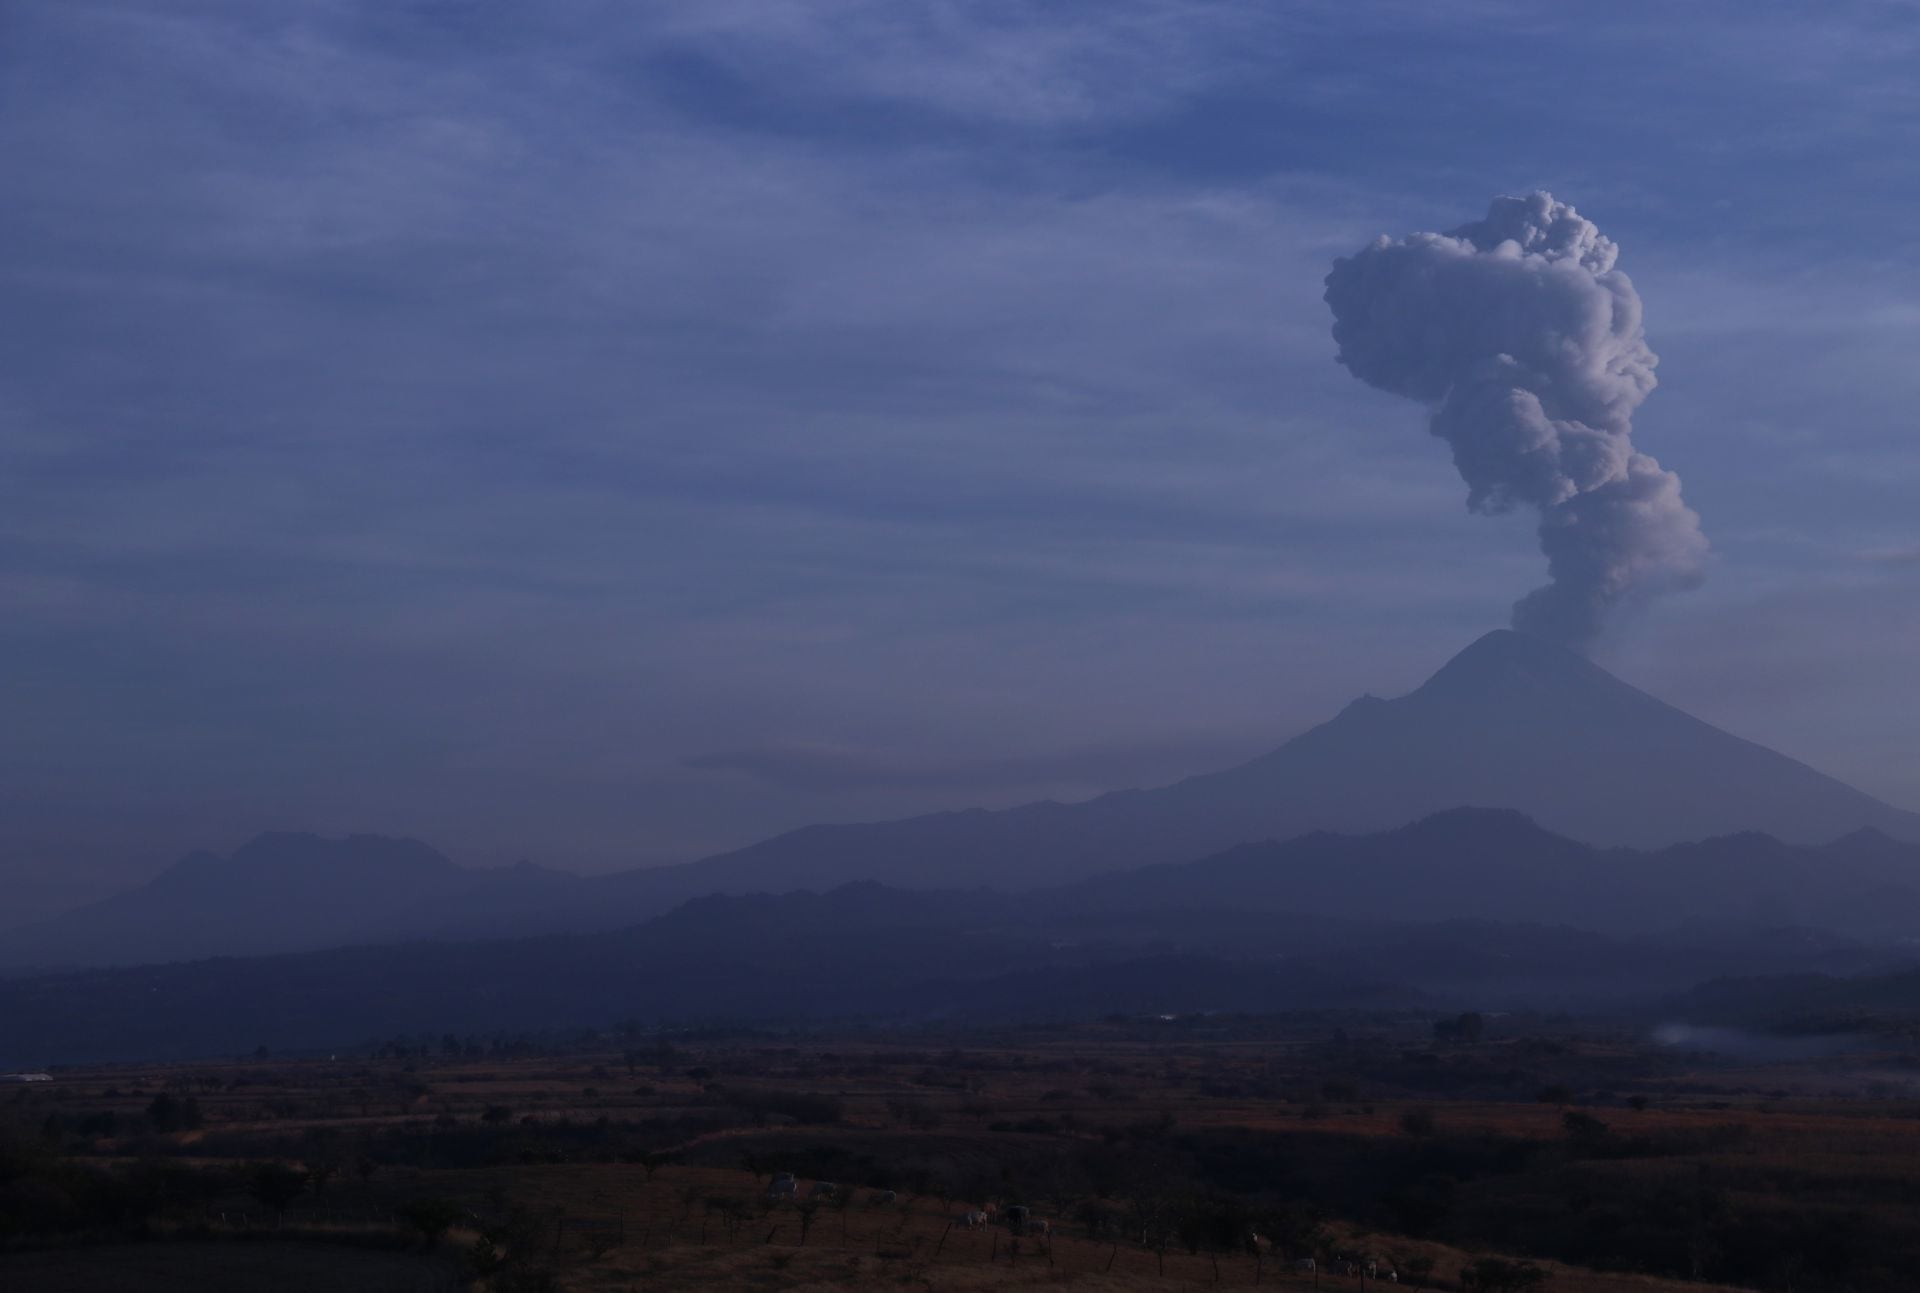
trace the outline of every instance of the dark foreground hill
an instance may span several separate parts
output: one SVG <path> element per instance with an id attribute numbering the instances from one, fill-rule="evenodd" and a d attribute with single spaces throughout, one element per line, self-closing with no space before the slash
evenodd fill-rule
<path id="1" fill-rule="evenodd" d="M 1920 847 L 1866 829 L 1821 846 L 1795 845 L 1752 832 L 1649 850 L 1589 848 L 1508 810 L 1454 809 L 1390 831 L 1354 836 L 1318 832 L 1289 841 L 1243 845 L 1195 862 L 1159 865 L 1081 882 L 1061 892 L 1063 906 L 1089 912 L 1211 910 L 1293 912 L 1398 923 L 1462 918 L 1564 925 L 1602 932 L 1684 934 L 1690 930 L 1799 926 L 1888 941 L 1920 938 Z"/>
<path id="2" fill-rule="evenodd" d="M 513 940 L 418 942 L 249 959 L 231 958 L 0 981 L 0 1066 L 124 1058 L 183 1058 L 244 1050 L 340 1047 L 401 1034 L 495 1034 L 636 1020 L 661 1023 L 1074 1019 L 1102 1014 L 1395 1006 L 1614 1008 L 1725 975 L 1849 974 L 1899 965 L 1920 922 L 1920 905 L 1902 881 L 1920 849 L 1862 835 L 1816 850 L 1745 836 L 1647 853 L 1588 849 L 1505 811 L 1459 810 L 1366 838 L 1323 834 L 1016 896 L 987 890 L 914 891 L 861 882 L 820 894 L 706 896 L 629 930 Z M 1849 936 L 1784 923 L 1782 917 L 1820 916 Z"/>
<path id="3" fill-rule="evenodd" d="M 1693 1024 L 1733 1027 L 1778 1035 L 1899 1034 L 1909 1038 L 1920 1036 L 1920 964 L 1910 964 L 1886 972 L 1859 974 L 1809 972 L 1718 978 L 1670 999 L 1667 1013 Z M 1916 949 L 1910 961 L 1920 963 L 1920 949 Z"/>
<path id="4" fill-rule="evenodd" d="M 633 930 L 499 942 L 402 944 L 253 959 L 227 959 L 0 981 L 0 1067 L 118 1059 L 175 1059 L 251 1050 L 324 1049 L 423 1033 L 493 1036 L 639 1020 L 648 1024 L 743 1023 L 799 1025 L 826 1020 L 934 1020 L 950 1018 L 1075 1018 L 1134 1008 L 1251 1010 L 1326 1005 L 1412 1004 L 1415 994 L 1307 965 L 1184 953 L 1165 947 L 1061 946 L 1033 924 L 996 924 L 981 908 L 1006 905 L 989 895 L 914 893 L 855 885 L 828 895 L 704 899 Z"/>

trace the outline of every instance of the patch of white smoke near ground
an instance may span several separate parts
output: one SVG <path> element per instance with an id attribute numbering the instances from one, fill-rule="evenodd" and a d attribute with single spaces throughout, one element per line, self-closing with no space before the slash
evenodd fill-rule
<path id="1" fill-rule="evenodd" d="M 1697 583 L 1708 549 L 1696 515 L 1681 499 L 1679 478 L 1631 445 L 1631 416 L 1654 386 L 1656 358 L 1644 340 L 1641 302 L 1627 276 L 1615 268 L 1617 247 L 1571 207 L 1537 191 L 1524 197 L 1497 197 L 1485 219 L 1447 232 L 1380 239 L 1353 256 L 1337 260 L 1325 283 L 1340 363 L 1367 384 L 1429 405 L 1431 433 L 1449 442 L 1473 511 L 1498 514 L 1521 504 L 1537 508 L 1550 582 L 1515 603 L 1514 627 L 1580 647 L 1595 638 L 1609 609 L 1624 601 Z"/>

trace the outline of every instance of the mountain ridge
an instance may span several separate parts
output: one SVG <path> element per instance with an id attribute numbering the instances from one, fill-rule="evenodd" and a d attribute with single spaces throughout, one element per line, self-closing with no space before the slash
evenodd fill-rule
<path id="1" fill-rule="evenodd" d="M 348 1046 L 387 1035 L 605 1026 L 625 1017 L 691 1024 L 835 1019 L 1054 1018 L 1134 1011 L 1281 1010 L 1384 1003 L 1479 1008 L 1627 1007 L 1729 975 L 1884 972 L 1912 960 L 1910 938 L 1920 930 L 1920 893 L 1881 894 L 1876 862 L 1848 878 L 1821 849 L 1737 836 L 1648 853 L 1595 849 L 1555 836 L 1508 810 L 1461 809 L 1365 837 L 1325 832 L 1015 896 L 986 890 L 916 890 L 859 880 L 822 893 L 706 895 L 623 930 L 487 940 L 427 940 L 0 980 L 0 1062 L 32 1064 L 118 1058 L 179 1058 L 271 1047 Z M 1744 878 L 1743 892 L 1773 889 L 1791 918 L 1783 927 L 1764 904 L 1725 902 L 1729 872 Z M 1920 877 L 1920 846 L 1897 845 L 1901 873 Z M 1651 893 L 1663 898 L 1651 921 L 1641 909 Z M 1805 929 L 1812 916 L 1845 933 Z M 1512 882 L 1531 871 L 1543 885 Z"/>
<path id="2" fill-rule="evenodd" d="M 1757 831 L 1793 845 L 1857 837 L 1848 847 L 1869 854 L 1920 836 L 1920 816 L 1894 808 L 1798 762 L 1683 713 L 1567 649 L 1506 629 L 1481 636 L 1405 696 L 1360 698 L 1271 751 L 1239 765 L 1156 788 L 1118 790 L 1077 803 L 1040 801 L 1003 810 L 965 809 L 870 823 L 814 824 L 692 863 L 588 877 L 527 866 L 487 872 L 459 867 L 421 843 L 361 835 L 336 842 L 285 832 L 262 836 L 224 860 L 193 853 L 147 886 L 9 935 L 0 945 L 6 964 L 124 964 L 210 951 L 238 954 L 423 937 L 496 937 L 612 928 L 659 914 L 702 894 L 825 889 L 863 878 L 914 889 L 991 887 L 1018 893 L 1148 866 L 1192 862 L 1244 844 L 1295 840 L 1316 830 L 1355 835 L 1387 830 L 1465 805 L 1522 813 L 1553 834 L 1595 845 L 1651 847 Z"/>
<path id="3" fill-rule="evenodd" d="M 927 884 L 972 859 L 975 880 L 1022 889 L 1151 862 L 1180 860 L 1242 842 L 1290 838 L 1314 829 L 1361 831 L 1386 828 L 1461 805 L 1516 808 L 1557 832 L 1597 845 L 1654 846 L 1749 828 L 1811 844 L 1869 825 L 1908 839 L 1920 839 L 1920 815 L 1894 808 L 1788 757 L 1713 727 L 1632 686 L 1572 651 L 1508 629 L 1478 638 L 1405 697 L 1354 701 L 1328 721 L 1241 765 L 1148 790 L 1119 790 L 1071 805 L 1044 801 L 991 813 L 933 814 L 887 822 L 808 827 L 685 866 L 684 874 L 724 885 L 825 882 L 838 859 L 857 858 L 861 872 Z"/>

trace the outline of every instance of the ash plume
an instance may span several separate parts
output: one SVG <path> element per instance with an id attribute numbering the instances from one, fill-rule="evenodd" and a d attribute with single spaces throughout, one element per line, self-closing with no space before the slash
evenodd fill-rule
<path id="1" fill-rule="evenodd" d="M 1631 445 L 1631 416 L 1654 386 L 1656 358 L 1644 340 L 1641 302 L 1627 276 L 1615 268 L 1617 247 L 1571 206 L 1538 192 L 1495 199 L 1486 218 L 1448 232 L 1379 239 L 1352 257 L 1337 259 L 1325 283 L 1340 363 L 1368 385 L 1429 405 L 1431 433 L 1449 442 L 1473 512 L 1500 513 L 1522 504 L 1536 508 L 1550 582 L 1514 604 L 1514 627 L 1577 647 L 1593 641 L 1609 609 L 1625 600 L 1698 583 L 1707 548 L 1697 515 L 1682 501 L 1679 478 Z"/>

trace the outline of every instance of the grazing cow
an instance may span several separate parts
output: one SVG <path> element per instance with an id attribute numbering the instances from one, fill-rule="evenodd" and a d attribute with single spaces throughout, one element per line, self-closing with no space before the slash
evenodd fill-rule
<path id="1" fill-rule="evenodd" d="M 868 1201 L 870 1206 L 880 1206 L 891 1205 L 897 1201 L 897 1193 L 891 1189 L 872 1193 Z"/>
<path id="2" fill-rule="evenodd" d="M 767 1196 L 772 1199 L 794 1199 L 797 1195 L 797 1181 L 791 1174 L 783 1173 L 772 1180 L 767 1189 Z"/>
<path id="3" fill-rule="evenodd" d="M 809 1193 L 809 1199 L 830 1199 L 835 1196 L 838 1188 L 836 1184 L 832 1182 L 819 1181 L 814 1183 Z"/>
<path id="4" fill-rule="evenodd" d="M 965 1213 L 963 1219 L 966 1229 L 970 1231 L 984 1229 L 988 1224 L 988 1214 L 982 1210 L 976 1210 Z"/>
<path id="5" fill-rule="evenodd" d="M 1305 1274 L 1314 1274 L 1318 1270 L 1314 1259 L 1309 1257 L 1298 1259 L 1292 1264 L 1296 1273 Z"/>

